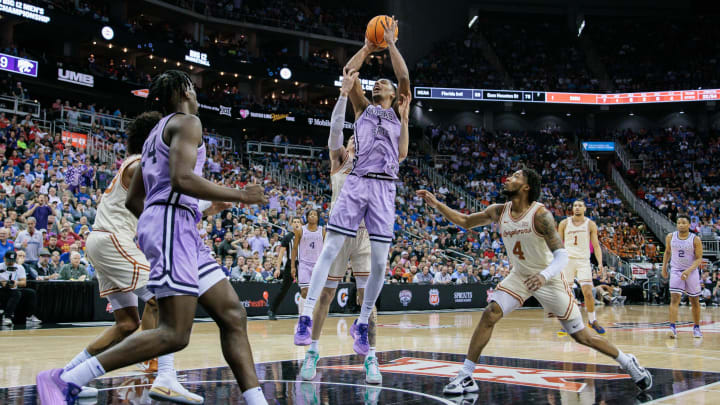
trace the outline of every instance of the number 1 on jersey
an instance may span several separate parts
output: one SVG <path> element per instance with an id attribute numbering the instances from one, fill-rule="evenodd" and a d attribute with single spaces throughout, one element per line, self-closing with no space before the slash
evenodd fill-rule
<path id="1" fill-rule="evenodd" d="M 574 245 L 576 246 L 578 245 L 577 236 L 576 234 L 574 237 Z"/>
<path id="2" fill-rule="evenodd" d="M 513 249 L 513 254 L 514 254 L 521 260 L 525 260 L 525 258 L 522 250 L 521 243 L 520 241 L 517 241 L 514 246 Z"/>

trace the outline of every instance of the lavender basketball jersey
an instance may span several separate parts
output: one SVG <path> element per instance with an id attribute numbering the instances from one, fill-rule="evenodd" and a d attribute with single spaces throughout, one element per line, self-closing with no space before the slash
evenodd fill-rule
<path id="1" fill-rule="evenodd" d="M 173 191 L 170 184 L 169 161 L 169 147 L 163 139 L 164 130 L 167 123 L 176 113 L 174 113 L 162 118 L 152 130 L 148 138 L 143 145 L 142 156 L 142 170 L 146 196 L 144 209 L 155 203 L 179 205 L 186 207 L 192 212 L 196 213 L 196 219 L 200 218 L 196 198 L 181 194 Z M 198 150 L 194 173 L 201 176 L 206 159 L 206 148 L 204 143 Z"/>
<path id="2" fill-rule="evenodd" d="M 355 123 L 355 159 L 352 173 L 358 176 L 363 176 L 369 173 L 383 173 L 396 179 L 399 168 L 398 143 L 401 131 L 401 123 L 393 109 L 384 109 L 380 106 L 369 105 Z"/>
<path id="3" fill-rule="evenodd" d="M 689 268 L 695 260 L 695 255 L 694 244 L 695 234 L 689 232 L 689 236 L 685 239 L 679 239 L 678 232 L 674 232 L 671 241 L 671 249 L 672 255 L 670 265 L 672 271 L 679 271 L 681 272 Z"/>

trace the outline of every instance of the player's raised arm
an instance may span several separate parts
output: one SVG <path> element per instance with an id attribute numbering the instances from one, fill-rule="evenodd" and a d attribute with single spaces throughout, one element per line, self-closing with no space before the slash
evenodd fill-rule
<path id="1" fill-rule="evenodd" d="M 345 153 L 343 134 L 343 130 L 345 121 L 347 100 L 349 94 L 359 74 L 357 71 L 349 71 L 344 68 L 343 75 L 343 82 L 340 90 L 340 94 L 332 113 L 328 143 L 331 165 L 331 172 L 333 172 L 343 163 L 342 160 Z"/>
<path id="2" fill-rule="evenodd" d="M 398 23 L 393 15 L 390 27 L 386 26 L 384 21 L 380 21 L 384 29 L 384 40 L 388 45 L 388 49 L 393 68 L 398 84 L 398 95 L 411 96 L 409 71 L 405 62 L 396 45 L 397 39 L 395 35 Z"/>
<path id="3" fill-rule="evenodd" d="M 552 214 L 542 206 L 536 213 L 534 217 L 534 226 L 536 230 L 544 239 L 548 247 L 553 254 L 553 259 L 546 269 L 534 276 L 527 279 L 524 284 L 532 291 L 535 291 L 544 285 L 547 281 L 556 276 L 567 266 L 569 259 L 568 254 L 564 246 L 556 227 L 556 223 Z"/>
<path id="4" fill-rule="evenodd" d="M 488 225 L 499 220 L 502 211 L 503 205 L 499 204 L 493 204 L 484 210 L 479 212 L 468 215 L 455 210 L 440 202 L 436 198 L 432 193 L 426 190 L 417 190 L 416 194 L 424 199 L 429 206 L 436 209 L 447 219 L 451 222 L 465 229 L 471 229 L 478 226 Z"/>
<path id="5" fill-rule="evenodd" d="M 220 186 L 209 180 L 197 175 L 193 171 L 196 162 L 198 146 L 202 144 L 202 128 L 200 120 L 195 115 L 183 115 L 169 121 L 167 130 L 174 134 L 170 140 L 169 153 L 170 179 L 173 190 L 182 194 L 211 201 L 238 202 L 249 204 L 265 204 L 267 200 L 263 193 L 263 188 L 259 185 L 248 185 L 242 190 Z"/>
<path id="6" fill-rule="evenodd" d="M 356 76 L 348 96 L 353 106 L 355 118 L 356 120 L 362 113 L 370 103 L 370 102 L 365 96 L 360 80 Z M 359 72 L 359 71 L 367 57 L 373 52 L 380 50 L 377 46 L 372 43 L 366 38 L 364 46 L 348 61 L 343 70 L 343 72 Z"/>

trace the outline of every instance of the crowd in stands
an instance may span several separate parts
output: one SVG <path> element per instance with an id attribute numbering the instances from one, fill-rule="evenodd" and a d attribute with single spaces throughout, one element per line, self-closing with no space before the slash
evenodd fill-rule
<path id="1" fill-rule="evenodd" d="M 674 222 L 679 213 L 691 216 L 691 231 L 706 236 L 714 235 L 720 236 L 720 174 L 720 139 L 717 132 L 702 133 L 690 128 L 675 127 L 652 131 L 648 130 L 635 131 L 627 130 L 614 134 L 615 138 L 636 158 L 643 162 L 639 169 L 632 168 L 625 174 L 635 188 L 638 197 L 644 199 Z"/>

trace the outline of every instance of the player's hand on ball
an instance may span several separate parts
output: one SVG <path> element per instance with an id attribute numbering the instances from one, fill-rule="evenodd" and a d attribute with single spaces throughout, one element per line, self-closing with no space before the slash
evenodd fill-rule
<path id="1" fill-rule="evenodd" d="M 246 186 L 243 190 L 243 202 L 247 204 L 258 204 L 263 205 L 268 203 L 268 199 L 264 194 L 264 189 L 261 185 L 255 184 L 251 184 Z"/>
<path id="2" fill-rule="evenodd" d="M 397 40 L 397 38 L 395 34 L 397 29 L 398 22 L 394 15 L 392 18 L 392 22 L 388 28 L 385 23 L 383 19 L 380 22 L 384 29 L 384 33 L 383 38 L 385 42 L 389 45 L 394 45 Z"/>
<path id="3" fill-rule="evenodd" d="M 365 47 L 369 52 L 373 53 L 378 52 L 383 50 L 385 49 L 378 46 L 372 42 L 367 38 L 366 37 L 364 41 L 365 43 Z"/>
<path id="4" fill-rule="evenodd" d="M 341 89 L 340 91 L 342 95 L 347 95 L 350 91 L 355 83 L 359 75 L 359 72 L 348 68 L 343 68 L 343 79 Z"/>
<path id="5" fill-rule="evenodd" d="M 425 200 L 425 201 L 430 207 L 435 208 L 437 207 L 438 201 L 434 195 L 434 194 L 426 190 L 418 190 L 417 189 L 416 194 Z"/>
<path id="6" fill-rule="evenodd" d="M 525 280 L 525 284 L 527 288 L 531 291 L 536 291 L 543 286 L 546 282 L 546 280 L 544 276 L 540 274 L 537 274 Z"/>

